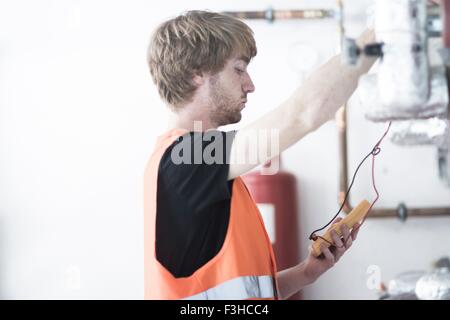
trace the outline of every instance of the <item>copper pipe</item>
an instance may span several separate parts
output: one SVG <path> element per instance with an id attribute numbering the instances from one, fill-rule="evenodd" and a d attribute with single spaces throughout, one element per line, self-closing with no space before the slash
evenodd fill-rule
<path id="1" fill-rule="evenodd" d="M 263 19 L 272 22 L 276 20 L 297 19 L 319 19 L 330 18 L 334 17 L 334 11 L 327 9 L 316 9 L 294 10 L 275 10 L 271 8 L 263 11 L 227 11 L 222 13 L 241 19 Z"/>
<path id="2" fill-rule="evenodd" d="M 336 119 L 338 130 L 338 149 L 340 161 L 339 174 L 339 205 L 341 205 L 348 187 L 348 173 L 347 140 L 347 128 L 346 105 L 342 106 L 336 114 Z M 450 207 L 437 207 L 415 208 L 408 208 L 405 204 L 401 204 L 396 208 L 382 208 L 372 209 L 368 217 L 371 218 L 388 218 L 397 217 L 404 221 L 408 217 L 450 216 Z M 445 0 L 441 2 L 443 15 L 444 25 L 443 36 L 445 48 L 450 48 L 450 1 Z M 343 208 L 344 212 L 349 213 L 353 207 L 350 202 L 350 193 L 347 199 L 346 204 Z M 341 17 L 340 22 L 340 32 L 341 40 L 344 36 L 344 29 L 343 20 Z M 338 4 L 340 9 L 340 15 L 343 16 L 342 0 L 338 0 Z M 448 66 L 446 71 L 449 71 Z"/>
<path id="3" fill-rule="evenodd" d="M 443 21 L 443 37 L 444 47 L 446 48 L 450 48 L 450 1 L 446 0 L 442 0 L 444 1 L 440 1 L 441 11 L 441 17 Z"/>
<path id="4" fill-rule="evenodd" d="M 421 208 L 408 208 L 405 206 L 399 205 L 399 207 L 395 209 L 389 208 L 385 208 L 373 209 L 371 213 L 370 213 L 368 217 L 377 218 L 397 217 L 402 220 L 406 220 L 406 218 L 412 216 L 416 217 L 439 216 L 445 216 L 450 215 L 450 208 L 448 207 Z M 401 212 L 404 210 L 404 213 Z"/>
<path id="5" fill-rule="evenodd" d="M 348 168 L 347 147 L 347 143 L 346 116 L 346 104 L 340 108 L 336 114 L 336 120 L 338 131 L 338 140 L 339 166 L 339 189 L 338 202 L 341 207 L 344 200 L 346 192 L 348 185 Z M 350 193 L 343 208 L 344 212 L 348 213 L 354 208 L 350 203 Z"/>

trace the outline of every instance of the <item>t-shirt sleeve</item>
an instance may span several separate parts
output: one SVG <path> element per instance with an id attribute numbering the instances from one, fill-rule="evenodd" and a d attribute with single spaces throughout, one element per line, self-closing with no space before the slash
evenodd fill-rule
<path id="1" fill-rule="evenodd" d="M 163 176 L 162 180 L 166 184 L 164 189 L 170 190 L 191 209 L 200 212 L 213 203 L 230 197 L 230 190 L 228 181 L 230 149 L 236 133 L 236 131 L 225 132 L 215 130 L 201 133 L 193 132 L 182 136 L 166 151 L 161 160 L 159 174 Z"/>

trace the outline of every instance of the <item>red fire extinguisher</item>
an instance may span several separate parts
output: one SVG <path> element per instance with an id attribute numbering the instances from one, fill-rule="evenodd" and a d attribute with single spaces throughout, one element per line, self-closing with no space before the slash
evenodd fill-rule
<path id="1" fill-rule="evenodd" d="M 273 166 L 273 161 L 280 162 L 278 158 L 264 165 L 262 170 L 247 174 L 242 177 L 249 191 L 256 203 L 264 220 L 265 226 L 272 243 L 276 257 L 278 270 L 282 270 L 293 266 L 299 263 L 298 215 L 297 194 L 297 182 L 295 176 L 280 169 L 274 174 L 268 174 L 266 169 Z M 290 299 L 300 299 L 302 295 L 296 294 Z"/>

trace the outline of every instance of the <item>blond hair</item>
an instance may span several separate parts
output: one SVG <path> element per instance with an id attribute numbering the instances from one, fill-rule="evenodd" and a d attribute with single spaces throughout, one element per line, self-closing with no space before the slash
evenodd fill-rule
<path id="1" fill-rule="evenodd" d="M 257 52 L 252 30 L 243 22 L 235 18 L 222 14 L 205 11 L 189 11 L 177 17 L 162 23 L 153 34 L 147 52 L 147 58 L 151 75 L 161 97 L 169 106 L 176 109 L 191 99 L 196 89 L 196 85 L 191 81 L 194 74 L 204 72 L 214 74 L 222 70 L 227 60 L 235 54 L 239 54 L 249 61 L 255 56 Z"/>

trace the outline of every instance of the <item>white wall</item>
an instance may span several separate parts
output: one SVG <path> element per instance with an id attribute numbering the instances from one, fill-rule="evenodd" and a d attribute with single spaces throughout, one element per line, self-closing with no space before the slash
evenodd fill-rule
<path id="1" fill-rule="evenodd" d="M 165 110 L 152 84 L 145 61 L 146 47 L 151 30 L 161 21 L 188 9 L 226 10 L 279 8 L 334 7 L 335 1 L 248 1 L 244 4 L 236 1 L 163 1 L 156 6 L 151 1 L 77 1 L 22 0 L 0 2 L 0 299 L 142 299 L 143 293 L 142 173 L 156 137 L 165 127 Z M 376 293 L 366 287 L 368 265 L 380 266 L 382 280 L 388 280 L 401 271 L 428 268 L 432 260 L 450 252 L 449 218 L 420 218 L 401 223 L 393 219 L 367 221 L 355 246 L 338 265 L 305 291 L 306 299 L 376 299 Z M 296 70 L 295 47 L 310 46 L 318 52 L 320 64 L 332 55 L 337 45 L 336 21 L 320 21 L 248 22 L 255 32 L 259 53 L 250 67 L 257 90 L 250 98 L 241 124 L 247 123 L 275 106 L 289 95 L 302 78 Z M 284 168 L 298 176 L 301 217 L 300 226 L 302 256 L 306 256 L 309 232 L 326 221 L 337 209 L 337 141 L 335 123 L 328 123 L 287 151 L 283 158 Z M 450 192 L 438 180 L 434 150 L 430 148 L 399 149 L 386 142 L 377 160 L 377 181 L 381 196 L 379 206 L 396 206 L 400 200 L 412 206 L 450 205 Z M 372 146 L 385 127 L 365 122 L 359 105 L 353 103 L 350 108 L 349 142 L 351 171 Z M 362 30 L 366 1 L 348 0 L 349 33 L 353 36 Z M 354 201 L 372 196 L 368 164 L 358 178 L 352 194 Z"/>

